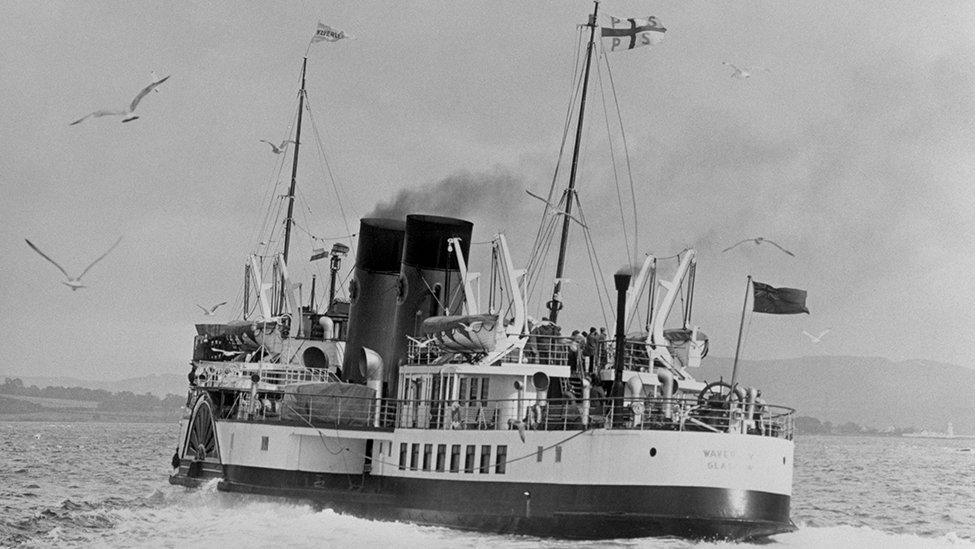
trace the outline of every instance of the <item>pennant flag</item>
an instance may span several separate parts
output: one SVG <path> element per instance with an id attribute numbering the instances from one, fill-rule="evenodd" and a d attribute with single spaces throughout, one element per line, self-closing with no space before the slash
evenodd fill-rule
<path id="1" fill-rule="evenodd" d="M 667 29 L 662 26 L 653 15 L 646 18 L 635 18 L 623 19 L 610 16 L 611 27 L 602 27 L 601 32 L 604 48 L 612 52 L 628 50 L 647 45 L 660 43 L 663 39 Z"/>
<path id="2" fill-rule="evenodd" d="M 316 43 L 324 41 L 335 42 L 344 38 L 352 38 L 342 31 L 337 29 L 333 29 L 319 21 L 317 29 L 311 40 L 311 43 Z"/>
<path id="3" fill-rule="evenodd" d="M 775 288 L 769 285 L 753 281 L 753 295 L 754 299 L 753 312 L 772 314 L 790 314 L 809 313 L 805 303 L 807 292 L 803 290 L 791 288 Z"/>
<path id="4" fill-rule="evenodd" d="M 328 253 L 325 249 L 321 248 L 314 248 L 310 260 L 313 261 L 327 257 Z"/>

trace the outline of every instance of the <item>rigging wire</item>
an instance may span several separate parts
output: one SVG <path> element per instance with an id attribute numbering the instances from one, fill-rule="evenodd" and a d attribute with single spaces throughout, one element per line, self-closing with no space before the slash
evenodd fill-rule
<path id="1" fill-rule="evenodd" d="M 609 113 L 607 107 L 605 88 L 599 64 L 597 72 L 606 127 L 612 172 L 616 193 L 617 200 L 621 215 L 620 219 L 627 257 L 628 265 L 633 265 L 634 261 L 634 256 L 631 251 L 629 234 L 625 218 L 624 207 L 613 144 Z M 636 255 L 636 242 L 635 244 L 634 254 Z"/>
<path id="2" fill-rule="evenodd" d="M 564 121 L 561 143 L 553 175 L 547 195 L 546 201 L 551 203 L 558 178 L 572 121 L 572 116 L 576 99 L 581 92 L 582 80 L 582 72 L 580 58 L 584 34 L 581 26 L 578 31 L 577 48 L 573 68 L 573 75 L 570 88 L 571 92 Z M 548 255 L 549 248 L 547 247 L 544 254 L 540 253 L 540 246 L 547 236 L 543 233 L 547 224 L 546 219 L 550 214 L 548 205 L 543 210 L 527 268 L 526 276 L 531 283 L 537 276 L 538 271 Z"/>
<path id="3" fill-rule="evenodd" d="M 639 230 L 638 226 L 639 220 L 636 195 L 632 172 L 628 146 L 619 103 L 608 58 L 604 50 L 603 55 L 606 66 L 609 81 L 618 119 L 624 151 L 631 194 L 631 200 L 634 218 L 634 256 L 636 257 L 639 252 Z M 622 217 L 624 212 L 621 212 Z"/>
<path id="4" fill-rule="evenodd" d="M 612 302 L 612 300 L 597 256 L 596 247 L 592 239 L 592 235 L 589 230 L 584 228 L 583 232 L 589 259 L 591 271 L 597 284 L 597 295 L 602 317 L 605 325 L 609 326 L 607 314 L 607 309 Z M 585 216 L 581 201 L 577 200 L 579 216 L 582 222 L 586 225 Z M 601 282 L 603 287 L 603 296 L 599 291 Z M 607 302 L 602 301 L 605 294 Z"/>

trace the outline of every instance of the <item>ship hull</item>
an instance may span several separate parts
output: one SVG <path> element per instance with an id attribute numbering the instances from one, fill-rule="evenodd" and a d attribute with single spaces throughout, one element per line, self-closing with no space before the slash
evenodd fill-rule
<path id="1" fill-rule="evenodd" d="M 221 491 L 278 496 L 303 500 L 317 506 L 364 518 L 399 521 L 485 532 L 529 535 L 567 539 L 601 539 L 667 536 L 702 539 L 751 539 L 795 530 L 789 518 L 790 496 L 738 489 L 680 486 L 643 486 L 506 482 L 487 482 L 338 475 L 225 465 L 224 480 L 217 485 Z"/>

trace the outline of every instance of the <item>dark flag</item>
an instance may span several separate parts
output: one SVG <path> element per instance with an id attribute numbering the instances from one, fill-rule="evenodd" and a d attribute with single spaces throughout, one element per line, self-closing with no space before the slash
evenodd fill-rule
<path id="1" fill-rule="evenodd" d="M 753 311 L 758 313 L 779 314 L 790 314 L 809 313 L 805 303 L 807 292 L 803 290 L 791 288 L 775 288 L 769 285 L 753 281 L 753 290 L 754 300 Z"/>

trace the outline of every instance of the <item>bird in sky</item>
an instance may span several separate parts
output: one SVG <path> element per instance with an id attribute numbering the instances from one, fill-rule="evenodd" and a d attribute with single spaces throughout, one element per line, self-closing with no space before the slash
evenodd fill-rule
<path id="1" fill-rule="evenodd" d="M 743 79 L 747 79 L 752 76 L 753 72 L 762 70 L 770 73 L 769 69 L 760 66 L 752 67 L 740 67 L 723 60 L 722 64 L 733 69 L 731 76 L 732 78 Z"/>
<path id="2" fill-rule="evenodd" d="M 546 205 L 547 209 L 552 209 L 556 215 L 562 215 L 566 216 L 581 226 L 586 228 L 585 224 L 574 216 L 560 210 L 546 199 L 528 190 L 525 191 L 528 195 L 541 201 Z"/>
<path id="3" fill-rule="evenodd" d="M 81 278 L 97 263 L 105 257 L 121 242 L 122 238 L 120 238 L 103 254 L 96 259 L 83 270 L 81 274 L 76 277 L 69 275 L 67 271 L 51 258 L 45 254 L 32 243 L 25 238 L 26 243 L 36 252 L 48 261 L 55 265 L 65 276 L 68 279 L 62 283 L 68 286 L 74 291 L 86 287 L 81 282 Z"/>
<path id="4" fill-rule="evenodd" d="M 816 344 L 820 342 L 824 335 L 825 335 L 831 330 L 827 329 L 822 331 L 818 336 L 814 336 L 806 331 L 802 332 L 811 339 L 811 343 Z"/>
<path id="5" fill-rule="evenodd" d="M 141 90 L 126 108 L 114 110 L 101 110 L 95 111 L 88 115 L 69 124 L 70 125 L 76 125 L 87 119 L 92 117 L 113 116 L 124 116 L 122 122 L 125 123 L 139 118 L 139 116 L 132 115 L 139 103 L 148 93 L 167 80 L 171 76 L 167 76 L 163 78 L 155 81 Z"/>
<path id="6" fill-rule="evenodd" d="M 764 243 L 768 243 L 774 246 L 790 256 L 795 258 L 795 254 L 787 250 L 773 241 L 766 239 L 762 237 L 757 237 L 755 238 L 745 239 L 740 241 L 733 245 L 721 251 L 723 252 L 727 252 L 740 245 L 747 242 L 753 242 L 757 245 Z"/>
<path id="7" fill-rule="evenodd" d="M 291 140 L 285 140 L 281 142 L 281 144 L 276 146 L 275 144 L 269 141 L 261 139 L 260 142 L 266 143 L 271 147 L 274 154 L 279 154 L 284 153 L 286 149 L 288 144 L 294 144 L 295 142 Z"/>
<path id="8" fill-rule="evenodd" d="M 203 312 L 204 315 L 209 316 L 213 316 L 216 310 L 221 306 L 226 304 L 228 302 L 222 302 L 213 306 L 209 309 L 198 304 L 197 305 Z"/>

